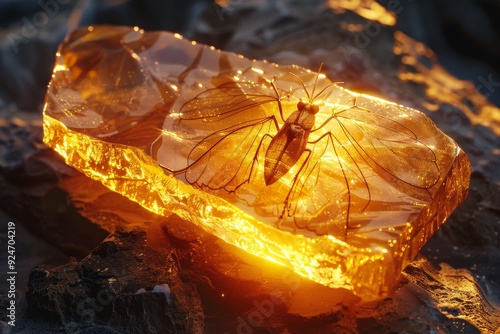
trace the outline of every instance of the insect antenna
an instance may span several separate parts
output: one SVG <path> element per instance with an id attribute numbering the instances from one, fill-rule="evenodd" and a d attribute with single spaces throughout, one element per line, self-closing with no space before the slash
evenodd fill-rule
<path id="1" fill-rule="evenodd" d="M 311 96 L 310 97 L 308 93 L 309 101 L 309 103 L 312 104 L 316 98 L 318 96 L 327 88 L 322 89 L 320 93 L 319 93 L 315 96 L 314 94 L 317 84 L 318 79 L 323 65 L 323 63 L 321 63 L 316 76 L 313 86 L 311 94 Z M 303 82 L 302 84 L 304 85 Z"/>
<path id="2" fill-rule="evenodd" d="M 343 83 L 344 82 L 334 82 L 330 83 L 323 88 L 321 89 L 322 90 L 315 95 L 314 96 L 315 87 L 316 89 L 318 79 L 323 65 L 323 63 L 321 63 L 316 76 L 312 91 L 310 101 L 309 103 L 313 103 L 314 101 L 315 100 L 329 88 L 332 86 Z"/>
<path id="3" fill-rule="evenodd" d="M 322 69 L 323 64 L 322 62 L 318 70 L 313 86 L 311 93 L 310 95 L 303 81 L 300 77 L 295 74 L 290 72 L 291 75 L 295 77 L 299 81 L 303 88 L 307 96 L 309 103 L 312 104 L 316 97 L 323 93 L 326 88 L 322 89 L 321 92 L 314 96 L 314 92 L 316 88 L 317 83 L 321 69 Z"/>
<path id="4" fill-rule="evenodd" d="M 293 76 L 299 81 L 303 88 L 307 96 L 309 101 L 311 101 L 311 96 L 308 91 L 303 81 L 300 77 L 295 74 L 290 72 L 291 75 Z"/>
<path id="5" fill-rule="evenodd" d="M 303 88 L 307 96 L 309 103 L 310 104 L 311 104 L 322 94 L 330 87 L 340 83 L 343 83 L 341 82 L 334 82 L 329 84 L 324 87 L 315 95 L 314 94 L 315 91 L 317 86 L 318 79 L 322 69 L 323 63 L 321 63 L 317 73 L 315 79 L 311 93 L 310 95 L 309 92 L 305 86 L 305 85 L 302 79 L 295 74 L 293 73 L 289 73 L 292 75 L 299 81 Z"/>

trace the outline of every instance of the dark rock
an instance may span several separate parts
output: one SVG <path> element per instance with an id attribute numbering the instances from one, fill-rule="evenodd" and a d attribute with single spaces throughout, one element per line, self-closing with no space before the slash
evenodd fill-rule
<path id="1" fill-rule="evenodd" d="M 2 246 L 0 249 L 0 257 L 6 261 L 5 270 L 0 271 L 0 280 L 2 288 L 0 292 L 0 309 L 5 310 L 10 306 L 10 303 L 13 299 L 9 292 L 8 285 L 3 283 L 13 275 L 7 273 L 7 262 L 8 256 L 15 260 L 15 280 L 16 322 L 18 326 L 22 321 L 20 319 L 27 308 L 27 304 L 25 299 L 25 295 L 28 289 L 28 281 L 30 274 L 34 267 L 41 263 L 46 263 L 52 265 L 58 265 L 67 261 L 67 257 L 51 245 L 46 243 L 38 237 L 30 233 L 25 226 L 13 218 L 0 211 L 0 243 Z M 11 222 L 15 229 L 14 239 L 15 254 L 7 246 L 9 241 L 8 234 L 8 226 L 7 222 Z M 0 320 L 6 323 L 13 319 L 7 318 L 8 312 L 0 312 Z M 3 332 L 0 328 L 0 333 L 5 333 L 10 326 L 6 326 Z"/>
<path id="2" fill-rule="evenodd" d="M 43 266 L 37 268 L 31 273 L 28 294 L 29 312 L 35 317 L 47 319 L 61 323 L 66 331 L 90 333 L 97 330 L 98 324 L 110 332 L 114 331 L 128 333 L 191 333 L 202 332 L 203 324 L 203 314 L 199 297 L 195 289 L 181 280 L 178 274 L 179 269 L 174 258 L 152 250 L 147 246 L 146 233 L 139 231 L 118 231 L 109 237 L 96 249 L 80 262 L 73 261 L 63 266 L 50 269 Z"/>
<path id="3" fill-rule="evenodd" d="M 24 165 L 29 157 L 40 150 L 43 146 L 42 139 L 42 129 L 40 121 L 34 120 L 26 120 L 26 118 L 30 116 L 26 115 L 23 120 L 23 115 L 21 114 L 16 117 L 8 119 L 0 119 L 0 170 L 9 171 Z"/>
<path id="4" fill-rule="evenodd" d="M 68 254 L 80 258 L 84 257 L 106 237 L 108 233 L 79 214 L 76 206 L 62 186 L 66 181 L 79 175 L 75 170 L 67 166 L 58 154 L 42 145 L 42 130 L 41 123 L 38 118 L 24 113 L 19 113 L 24 119 L 17 117 L 0 120 L 0 142 L 4 141 L 0 148 L 0 209 L 13 216 L 25 222 L 28 230 Z"/>

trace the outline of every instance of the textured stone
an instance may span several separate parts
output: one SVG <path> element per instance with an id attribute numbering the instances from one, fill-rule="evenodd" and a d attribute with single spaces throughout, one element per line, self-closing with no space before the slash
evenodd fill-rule
<path id="1" fill-rule="evenodd" d="M 184 283 L 179 276 L 175 260 L 151 249 L 147 246 L 145 233 L 138 231 L 126 232 L 122 230 L 105 239 L 101 245 L 80 262 L 73 261 L 63 266 L 54 268 L 38 267 L 31 274 L 27 296 L 30 312 L 42 319 L 56 321 L 63 325 L 65 332 L 73 332 L 101 327 L 121 332 L 134 333 L 154 332 L 159 333 L 201 333 L 203 326 L 203 314 L 198 293 L 190 286 Z"/>

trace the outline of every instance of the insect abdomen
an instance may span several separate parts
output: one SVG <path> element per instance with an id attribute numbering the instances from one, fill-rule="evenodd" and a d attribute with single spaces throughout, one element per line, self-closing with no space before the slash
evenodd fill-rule
<path id="1" fill-rule="evenodd" d="M 272 140 L 266 152 L 264 173 L 266 185 L 270 185 L 278 180 L 289 171 L 292 166 L 297 162 L 306 148 L 308 136 L 311 130 L 307 130 L 296 124 L 285 123 L 285 124 Z"/>

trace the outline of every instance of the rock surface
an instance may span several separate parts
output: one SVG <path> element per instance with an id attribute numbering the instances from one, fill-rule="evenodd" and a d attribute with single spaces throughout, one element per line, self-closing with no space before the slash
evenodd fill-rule
<path id="1" fill-rule="evenodd" d="M 203 312 L 201 308 L 199 295 L 193 287 L 184 283 L 179 275 L 179 267 L 172 252 L 169 257 L 150 249 L 147 245 L 145 231 L 117 231 L 105 240 L 83 260 L 78 263 L 74 261 L 62 266 L 50 269 L 42 266 L 37 268 L 31 273 L 27 299 L 34 317 L 61 321 L 64 331 L 75 332 L 84 329 L 88 330 L 97 326 L 109 327 L 119 332 L 134 333 L 161 332 L 172 333 L 201 333 L 203 328 Z"/>

